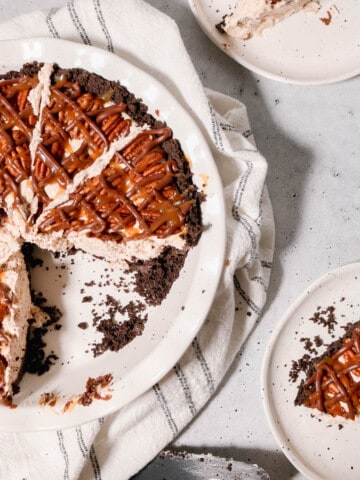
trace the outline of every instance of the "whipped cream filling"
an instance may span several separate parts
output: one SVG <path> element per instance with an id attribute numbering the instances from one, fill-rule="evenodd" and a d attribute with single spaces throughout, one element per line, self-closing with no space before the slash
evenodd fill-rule
<path id="1" fill-rule="evenodd" d="M 185 247 L 185 241 L 179 234 L 171 236 L 171 242 L 168 237 L 163 239 L 153 236 L 148 237 L 144 240 L 138 240 L 124 241 L 120 245 L 112 241 L 101 240 L 95 237 L 88 237 L 85 232 L 70 232 L 68 238 L 76 249 L 80 249 L 86 252 L 105 259 L 111 264 L 124 269 L 128 267 L 131 260 L 148 260 L 156 257 L 160 255 L 165 247 L 171 246 L 181 250 Z"/>
<path id="2" fill-rule="evenodd" d="M 318 11 L 320 6 L 317 0 L 279 0 L 274 3 L 272 0 L 240 0 L 236 5 L 234 11 L 225 17 L 223 29 L 229 36 L 242 39 L 247 40 L 257 35 L 261 35 L 264 30 L 272 27 L 287 17 L 304 9 L 308 13 L 313 13 Z"/>
<path id="3" fill-rule="evenodd" d="M 10 228 L 8 228 L 9 224 L 7 227 L 0 227 L 0 253 L 1 265 L 7 262 L 11 256 L 20 251 L 22 242 L 18 236 L 19 235 L 14 235 Z"/>
<path id="4" fill-rule="evenodd" d="M 0 273 L 0 279 L 2 286 L 6 288 L 7 292 L 6 296 L 9 301 L 7 314 L 5 314 L 0 326 L 0 353 L 6 361 L 7 365 L 5 369 L 3 378 L 0 379 L 0 383 L 5 394 L 6 395 L 12 396 L 12 385 L 17 379 L 21 370 L 25 351 L 28 327 L 28 320 L 35 316 L 37 324 L 41 324 L 48 318 L 46 314 L 40 311 L 38 307 L 34 307 L 31 301 L 29 283 L 25 263 L 21 252 L 17 251 L 10 256 L 6 262 L 2 265 Z M 6 232 L 2 232 L 1 241 L 7 236 Z"/>
<path id="5" fill-rule="evenodd" d="M 51 81 L 51 76 L 53 69 L 53 65 L 51 64 L 45 63 L 41 68 L 38 74 L 38 85 L 29 93 L 30 99 L 34 114 L 38 116 L 38 120 L 33 130 L 30 145 L 30 150 L 32 162 L 32 170 L 34 164 L 36 151 L 38 146 L 42 141 L 41 132 L 41 127 L 44 108 L 48 105 L 50 99 L 51 89 L 50 91 Z"/>

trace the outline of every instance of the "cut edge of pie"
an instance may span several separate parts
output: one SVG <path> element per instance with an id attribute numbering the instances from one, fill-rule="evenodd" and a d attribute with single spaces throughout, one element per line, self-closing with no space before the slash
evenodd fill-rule
<path id="1" fill-rule="evenodd" d="M 319 1 L 314 0 L 239 0 L 236 4 L 234 9 L 231 13 L 224 15 L 223 20 L 216 26 L 219 31 L 235 38 L 239 38 L 243 40 L 248 40 L 255 36 L 261 35 L 263 31 L 274 26 L 286 18 L 296 13 L 304 10 L 308 12 L 314 13 L 318 11 L 320 7 Z"/>

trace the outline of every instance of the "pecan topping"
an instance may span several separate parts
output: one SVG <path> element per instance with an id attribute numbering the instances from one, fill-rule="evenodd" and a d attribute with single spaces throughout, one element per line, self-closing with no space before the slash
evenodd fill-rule
<path id="1" fill-rule="evenodd" d="M 316 366 L 314 374 L 304 383 L 305 400 L 304 404 L 309 407 L 317 409 L 335 416 L 340 416 L 351 419 L 354 419 L 360 409 L 360 327 L 356 325 L 350 338 L 345 338 L 339 350 L 333 355 L 320 361 Z"/>
<path id="2" fill-rule="evenodd" d="M 113 142 L 130 134 L 133 121 L 127 114 L 129 106 L 121 102 L 109 102 L 113 92 L 111 88 L 102 96 L 86 91 L 76 82 L 69 81 L 65 74 L 56 78 L 50 89 L 50 97 L 47 105 L 42 110 L 41 119 L 34 115 L 29 99 L 29 93 L 38 83 L 37 77 L 31 78 L 24 77 L 0 82 L 0 206 L 6 205 L 6 197 L 11 193 L 15 204 L 22 203 L 20 184 L 26 179 L 37 198 L 37 211 L 32 218 L 36 220 L 59 192 L 64 192 L 72 183 L 77 174 L 87 169 L 106 153 Z M 193 205 L 192 196 L 180 191 L 177 179 L 179 166 L 166 151 L 165 144 L 172 136 L 171 129 L 164 127 L 151 129 L 145 125 L 144 131 L 131 140 L 122 151 L 116 152 L 102 172 L 86 180 L 70 193 L 67 201 L 44 214 L 39 225 L 40 232 L 47 233 L 54 231 L 85 231 L 90 236 L 110 238 L 116 241 L 142 238 L 152 234 L 161 238 L 183 231 L 186 215 Z M 40 137 L 38 145 L 33 144 L 32 153 L 29 148 L 34 127 L 38 123 Z"/>
<path id="3" fill-rule="evenodd" d="M 192 200 L 185 200 L 183 194 L 179 193 L 175 180 L 178 168 L 176 162 L 168 157 L 160 145 L 171 136 L 171 131 L 167 127 L 142 133 L 121 152 L 116 154 L 102 173 L 86 182 L 71 195 L 69 201 L 51 211 L 40 225 L 40 231 L 46 232 L 64 230 L 86 230 L 91 236 L 105 236 L 116 241 L 123 239 L 138 239 L 154 234 L 162 238 L 181 231 L 185 221 L 185 215 L 192 205 Z"/>

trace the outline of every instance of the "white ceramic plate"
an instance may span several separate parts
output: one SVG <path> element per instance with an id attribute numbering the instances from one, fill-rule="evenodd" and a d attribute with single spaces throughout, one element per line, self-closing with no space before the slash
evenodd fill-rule
<path id="1" fill-rule="evenodd" d="M 360 4 L 359 0 L 351 0 L 335 2 L 331 0 L 321 0 L 322 8 L 317 14 L 306 14 L 301 12 L 286 19 L 271 29 L 264 32 L 263 36 L 254 38 L 248 41 L 233 39 L 220 33 L 215 27 L 222 19 L 223 15 L 229 13 L 235 4 L 237 0 L 188 0 L 196 19 L 203 30 L 216 45 L 242 65 L 255 72 L 266 77 L 295 84 L 322 84 L 333 83 L 353 77 L 360 73 L 360 46 L 359 42 Z M 327 16 L 327 12 L 332 5 L 336 5 L 339 11 L 338 15 L 333 15 L 331 23 L 327 26 L 319 19 Z"/>
<path id="2" fill-rule="evenodd" d="M 349 322 L 359 321 L 360 315 L 360 300 L 359 296 L 360 280 L 360 263 L 355 263 L 337 269 L 322 277 L 305 291 L 288 310 L 271 339 L 264 358 L 262 373 L 262 387 L 265 410 L 273 433 L 284 453 L 299 471 L 311 480 L 354 480 L 359 478 L 360 460 L 356 447 L 360 434 L 360 422 L 347 420 L 338 417 L 337 419 L 305 407 L 293 406 L 302 374 L 295 383 L 290 381 L 289 374 L 293 360 L 299 360 L 306 352 L 302 338 L 309 338 L 313 341 L 314 337 L 318 335 L 328 344 L 344 335 L 344 326 Z M 310 320 L 314 313 L 330 306 L 334 306 L 337 323 L 334 333 L 330 335 L 326 328 Z M 326 347 L 316 348 L 320 355 Z"/>
<path id="3" fill-rule="evenodd" d="M 225 233 L 223 193 L 220 179 L 209 149 L 197 125 L 184 109 L 158 81 L 117 56 L 96 48 L 54 39 L 35 39 L 0 43 L 0 61 L 1 71 L 20 68 L 23 63 L 35 60 L 51 62 L 56 62 L 63 67 L 82 67 L 110 79 L 118 80 L 149 106 L 150 112 L 166 121 L 182 144 L 185 154 L 191 162 L 195 183 L 201 188 L 205 181 L 207 198 L 202 206 L 203 224 L 210 226 L 203 234 L 198 245 L 189 253 L 179 279 L 175 282 L 168 296 L 160 306 L 147 309 L 148 319 L 146 323 L 144 333 L 117 353 L 109 352 L 94 358 L 90 348 L 94 341 L 100 341 L 101 337 L 92 326 L 93 308 L 98 314 L 107 311 L 103 304 L 106 295 L 113 295 L 123 306 L 136 299 L 136 295 L 119 286 L 123 272 L 110 268 L 108 264 L 80 253 L 63 259 L 55 259 L 48 254 L 43 254 L 44 266 L 33 271 L 33 286 L 44 294 L 50 305 L 57 305 L 63 313 L 61 330 L 47 335 L 48 352 L 52 350 L 61 357 L 49 372 L 40 377 L 26 374 L 21 385 L 21 392 L 14 398 L 19 407 L 13 410 L 0 406 L 0 430 L 18 431 L 50 429 L 80 424 L 111 413 L 133 400 L 153 385 L 171 369 L 188 347 L 204 321 L 213 300 L 224 263 Z M 37 401 L 43 392 L 54 392 L 66 400 L 72 395 L 83 392 L 89 376 L 94 377 L 110 373 L 114 376 L 112 398 L 108 401 L 97 400 L 89 407 L 78 406 L 72 411 L 64 414 L 59 412 L 59 408 L 40 408 Z M 83 330 L 77 326 L 81 322 L 87 322 L 90 328 Z M 84 296 L 91 296 L 92 302 L 84 302 Z M 89 286 L 90 281 L 95 280 L 95 286 Z"/>

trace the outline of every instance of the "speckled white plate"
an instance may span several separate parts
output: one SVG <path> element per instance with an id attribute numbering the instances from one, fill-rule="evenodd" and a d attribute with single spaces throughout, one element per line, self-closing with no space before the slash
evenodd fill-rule
<path id="1" fill-rule="evenodd" d="M 304 376 L 300 375 L 296 382 L 291 381 L 289 376 L 293 360 L 299 360 L 307 352 L 301 339 L 308 338 L 312 341 L 318 334 L 328 344 L 344 335 L 344 326 L 349 322 L 359 321 L 360 315 L 360 264 L 356 263 L 341 267 L 325 275 L 308 288 L 287 311 L 273 335 L 269 344 L 264 358 L 262 372 L 262 390 L 265 409 L 271 429 L 283 452 L 299 471 L 311 480 L 359 480 L 360 460 L 356 447 L 360 434 L 360 422 L 331 417 L 311 409 L 294 405 L 300 381 Z M 334 307 L 337 324 L 333 333 L 329 334 L 326 328 L 309 320 L 315 313 L 326 309 L 330 306 Z M 320 355 L 326 348 L 313 346 Z"/>
<path id="2" fill-rule="evenodd" d="M 237 0 L 189 0 L 190 5 L 196 19 L 203 30 L 214 43 L 227 54 L 245 67 L 259 74 L 269 78 L 295 84 L 325 84 L 338 82 L 360 74 L 360 45 L 359 36 L 360 14 L 360 2 L 356 0 L 337 1 L 331 0 L 321 0 L 322 9 L 316 14 L 306 14 L 301 12 L 286 19 L 274 27 L 264 32 L 263 36 L 246 41 L 231 38 L 220 33 L 215 27 L 222 19 L 223 15 L 230 13 Z M 326 26 L 320 19 L 327 17 L 327 12 L 335 4 L 339 13 L 333 16 L 330 24 Z"/>
<path id="3" fill-rule="evenodd" d="M 189 253 L 182 271 L 166 299 L 160 306 L 148 308 L 140 316 L 148 315 L 144 333 L 118 352 L 107 352 L 95 358 L 91 351 L 93 343 L 101 341 L 101 335 L 92 327 L 94 315 L 107 315 L 106 296 L 111 295 L 123 306 L 140 299 L 131 288 L 129 292 L 120 280 L 125 274 L 103 261 L 81 253 L 61 259 L 55 259 L 48 254 L 42 254 L 45 264 L 33 271 L 33 287 L 42 292 L 50 305 L 57 305 L 63 313 L 61 330 L 52 332 L 46 336 L 47 352 L 53 350 L 60 358 L 49 372 L 41 376 L 26 374 L 23 379 L 20 392 L 14 399 L 18 407 L 13 410 L 0 405 L 0 430 L 21 431 L 61 428 L 83 423 L 108 414 L 127 404 L 151 387 L 172 368 L 192 341 L 205 319 L 213 300 L 224 263 L 225 241 L 225 218 L 222 186 L 214 160 L 201 132 L 195 122 L 169 92 L 155 79 L 117 56 L 100 49 L 60 40 L 47 38 L 5 42 L 0 43 L 0 71 L 19 69 L 23 63 L 35 60 L 59 63 L 63 67 L 82 67 L 112 80 L 118 80 L 147 104 L 151 113 L 166 121 L 180 141 L 194 173 L 194 181 L 206 194 L 206 200 L 202 205 L 203 224 L 210 226 L 203 234 L 198 245 Z M 114 377 L 111 401 L 98 400 L 88 407 L 77 406 L 72 412 L 61 413 L 61 405 L 73 395 L 83 393 L 88 376 L 95 377 L 109 373 Z M 55 407 L 40 408 L 38 403 L 40 395 L 45 392 L 54 392 L 62 401 Z M 79 322 L 87 322 L 90 327 L 84 330 L 78 327 Z"/>

